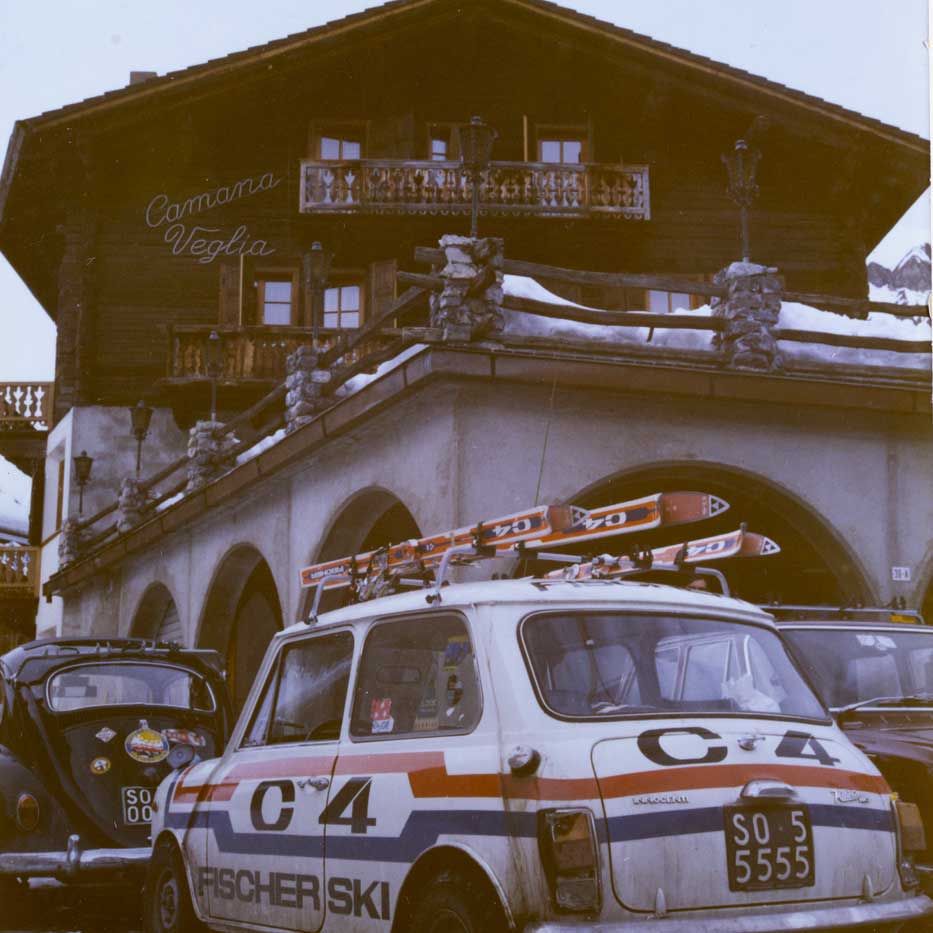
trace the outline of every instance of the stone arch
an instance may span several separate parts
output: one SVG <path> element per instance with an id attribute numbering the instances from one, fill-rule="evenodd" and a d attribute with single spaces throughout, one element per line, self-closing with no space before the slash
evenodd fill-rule
<path id="1" fill-rule="evenodd" d="M 749 530 L 767 534 L 783 548 L 779 555 L 750 560 L 736 559 L 722 563 L 736 595 L 757 602 L 836 604 L 877 604 L 877 596 L 858 556 L 842 536 L 814 506 L 771 478 L 738 467 L 711 462 L 676 461 L 649 464 L 611 476 L 592 484 L 571 500 L 576 504 L 591 507 L 654 493 L 681 489 L 708 492 L 726 499 L 732 508 L 714 519 L 672 529 L 658 530 L 639 537 L 639 542 L 649 546 L 707 536 L 732 529 L 747 521 Z"/>
<path id="2" fill-rule="evenodd" d="M 316 555 L 311 558 L 312 562 L 326 561 L 373 549 L 423 535 L 410 510 L 395 494 L 382 487 L 369 487 L 355 493 L 335 510 Z M 306 617 L 311 607 L 312 592 L 307 591 L 302 599 L 301 618 Z M 322 610 L 336 607 L 340 602 L 337 594 L 328 594 L 322 605 Z"/>
<path id="3" fill-rule="evenodd" d="M 266 649 L 274 634 L 283 627 L 282 607 L 276 584 L 268 563 L 254 545 L 240 544 L 228 551 L 215 572 L 204 603 L 197 640 L 198 647 L 209 648 L 222 652 L 226 659 L 228 680 L 235 709 L 239 710 L 245 700 Z"/>
<path id="4" fill-rule="evenodd" d="M 179 616 L 176 602 L 167 586 L 160 582 L 154 582 L 147 587 L 141 598 L 134 614 L 130 628 L 130 636 L 135 637 L 151 638 L 158 640 L 185 643 L 185 632 Z"/>

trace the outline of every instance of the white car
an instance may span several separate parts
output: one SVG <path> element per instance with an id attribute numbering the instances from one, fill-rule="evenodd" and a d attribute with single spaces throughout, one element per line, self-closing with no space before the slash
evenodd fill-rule
<path id="1" fill-rule="evenodd" d="M 324 614 L 313 625 L 297 624 L 275 637 L 224 756 L 173 773 L 157 790 L 145 911 L 148 928 L 159 933 L 185 933 L 204 924 L 215 930 L 356 931 L 610 933 L 633 930 L 731 933 L 836 928 L 894 929 L 932 912 L 900 844 L 900 821 L 917 822 L 915 808 L 900 805 L 874 765 L 845 738 L 788 655 L 771 619 L 757 607 L 718 595 L 656 584 L 612 581 L 517 580 L 455 585 L 385 597 Z"/>

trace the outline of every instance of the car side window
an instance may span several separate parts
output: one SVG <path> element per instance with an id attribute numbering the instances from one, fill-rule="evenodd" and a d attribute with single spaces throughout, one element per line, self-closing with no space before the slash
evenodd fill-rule
<path id="1" fill-rule="evenodd" d="M 284 648 L 280 659 L 260 701 L 244 745 L 278 744 L 338 739 L 344 712 L 353 652 L 353 637 L 347 631 L 307 639 Z"/>
<path id="2" fill-rule="evenodd" d="M 377 624 L 369 633 L 362 653 L 349 730 L 354 737 L 415 736 L 430 733 L 472 730 L 479 721 L 482 703 L 472 644 L 464 620 L 453 613 Z"/>

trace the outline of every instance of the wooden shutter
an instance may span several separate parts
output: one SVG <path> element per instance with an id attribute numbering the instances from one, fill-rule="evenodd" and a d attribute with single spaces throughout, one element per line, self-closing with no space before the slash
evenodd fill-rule
<path id="1" fill-rule="evenodd" d="M 239 311 L 237 323 L 241 325 L 249 325 L 261 323 L 258 318 L 256 295 L 255 276 L 256 272 L 254 258 L 241 255 L 239 267 Z"/>
<path id="2" fill-rule="evenodd" d="M 369 263 L 369 272 L 368 281 L 369 291 L 366 316 L 371 320 L 389 310 L 396 299 L 396 285 L 397 263 L 395 259 Z"/>
<path id="3" fill-rule="evenodd" d="M 218 321 L 220 325 L 228 325 L 235 326 L 239 323 L 240 311 L 240 275 L 239 260 L 221 262 L 219 269 L 219 312 Z"/>

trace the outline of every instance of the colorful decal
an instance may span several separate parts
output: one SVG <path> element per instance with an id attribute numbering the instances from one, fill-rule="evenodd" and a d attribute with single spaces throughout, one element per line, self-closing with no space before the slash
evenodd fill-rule
<path id="1" fill-rule="evenodd" d="M 394 728 L 394 720 L 391 715 L 391 710 L 392 702 L 391 698 L 384 698 L 380 699 L 374 699 L 371 704 L 371 712 L 372 734 L 382 734 L 391 733 Z"/>
<path id="2" fill-rule="evenodd" d="M 105 726 L 98 731 L 95 737 L 102 742 L 107 743 L 111 741 L 117 734 L 113 729 Z"/>
<path id="3" fill-rule="evenodd" d="M 448 637 L 446 645 L 443 664 L 443 670 L 446 672 L 456 672 L 457 668 L 470 653 L 470 643 L 467 634 Z"/>
<path id="4" fill-rule="evenodd" d="M 185 729 L 164 729 L 161 734 L 171 743 L 193 746 L 191 747 L 201 748 L 206 745 L 206 738 L 193 731 Z"/>
<path id="5" fill-rule="evenodd" d="M 433 661 L 427 680 L 427 686 L 417 709 L 413 726 L 413 731 L 436 731 L 438 726 L 437 679 L 437 664 Z"/>
<path id="6" fill-rule="evenodd" d="M 111 763 L 109 759 L 105 757 L 98 757 L 93 759 L 89 766 L 90 772 L 94 775 L 102 775 L 108 772 L 111 767 Z"/>
<path id="7" fill-rule="evenodd" d="M 169 742 L 162 733 L 150 728 L 146 720 L 141 720 L 139 729 L 129 734 L 125 742 L 125 748 L 128 756 L 139 762 L 148 764 L 161 762 L 168 756 L 170 748 Z"/>

